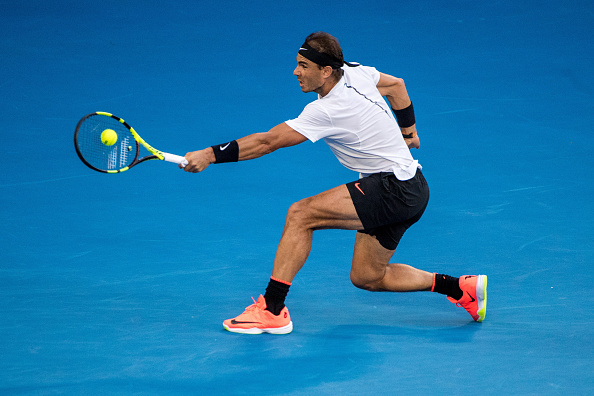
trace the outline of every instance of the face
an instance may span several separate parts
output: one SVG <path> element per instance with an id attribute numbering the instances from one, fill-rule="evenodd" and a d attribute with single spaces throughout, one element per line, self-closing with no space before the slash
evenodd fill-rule
<path id="1" fill-rule="evenodd" d="M 293 73 L 297 78 L 298 81 L 303 92 L 313 92 L 320 93 L 323 86 L 326 80 L 324 76 L 325 72 L 324 68 L 320 69 L 318 65 L 299 54 L 297 56 L 297 66 Z"/>

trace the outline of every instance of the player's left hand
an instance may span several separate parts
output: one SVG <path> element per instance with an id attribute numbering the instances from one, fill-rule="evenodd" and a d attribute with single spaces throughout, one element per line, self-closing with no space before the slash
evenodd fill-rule
<path id="1" fill-rule="evenodd" d="M 187 172 L 196 173 L 204 171 L 212 162 L 209 160 L 215 155 L 210 147 L 203 150 L 185 153 L 185 157 L 189 163 L 182 169 Z"/>

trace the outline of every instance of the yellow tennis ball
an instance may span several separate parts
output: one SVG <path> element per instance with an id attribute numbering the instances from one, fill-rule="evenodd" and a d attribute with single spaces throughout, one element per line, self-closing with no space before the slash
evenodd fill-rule
<path id="1" fill-rule="evenodd" d="M 107 129 L 102 132 L 101 136 L 101 140 L 103 144 L 107 146 L 111 146 L 115 144 L 116 143 L 118 138 L 117 134 L 114 130 L 110 129 Z"/>

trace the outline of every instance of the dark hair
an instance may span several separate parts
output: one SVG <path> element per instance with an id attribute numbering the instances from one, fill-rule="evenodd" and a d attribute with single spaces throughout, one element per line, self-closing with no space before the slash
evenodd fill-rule
<path id="1" fill-rule="evenodd" d="M 338 39 L 328 33 L 319 31 L 321 32 L 315 32 L 311 34 L 305 39 L 305 43 L 309 44 L 312 47 L 319 52 L 325 53 L 335 58 L 342 63 L 344 62 L 344 59 L 341 47 L 338 41 Z M 342 69 L 335 69 L 333 73 L 337 79 L 340 79 L 342 75 Z"/>

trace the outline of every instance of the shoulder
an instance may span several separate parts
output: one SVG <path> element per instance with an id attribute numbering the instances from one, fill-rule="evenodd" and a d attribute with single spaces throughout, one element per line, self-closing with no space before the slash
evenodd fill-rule
<path id="1" fill-rule="evenodd" d="M 321 100 L 317 100 L 308 104 L 297 118 L 289 120 L 285 122 L 289 127 L 301 134 L 313 142 L 315 142 L 325 136 L 332 129 L 332 121 L 329 114 Z"/>
<path id="2" fill-rule="evenodd" d="M 383 73 L 379 73 L 379 76 L 378 87 L 385 87 L 403 85 L 405 81 L 401 78 L 396 77 L 388 74 Z"/>
<path id="3" fill-rule="evenodd" d="M 328 120 L 329 116 L 326 108 L 325 107 L 325 101 L 318 99 L 314 101 L 307 104 L 298 118 L 304 121 L 313 122 L 323 122 Z"/>
<path id="4" fill-rule="evenodd" d="M 343 66 L 344 75 L 348 78 L 363 78 L 372 80 L 376 85 L 380 78 L 380 74 L 378 70 L 374 67 L 361 65 L 357 63 L 351 63 L 352 67 L 347 65 Z"/>

